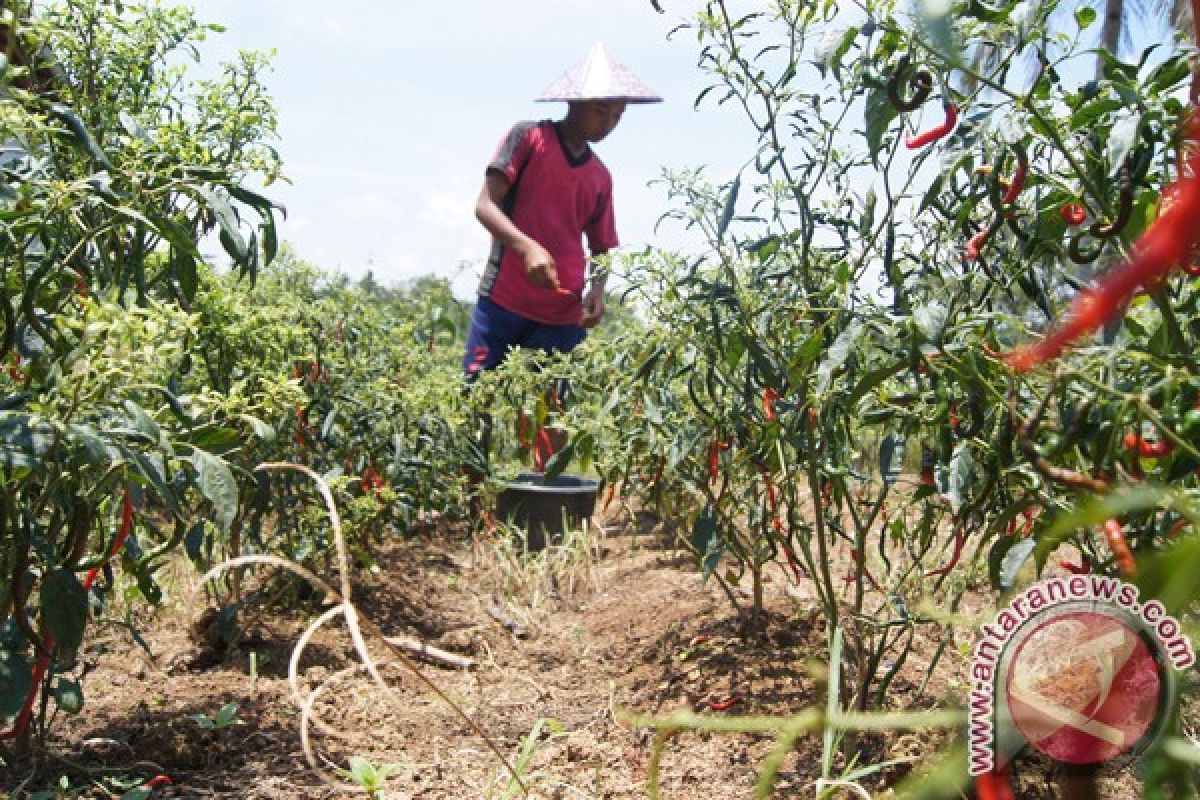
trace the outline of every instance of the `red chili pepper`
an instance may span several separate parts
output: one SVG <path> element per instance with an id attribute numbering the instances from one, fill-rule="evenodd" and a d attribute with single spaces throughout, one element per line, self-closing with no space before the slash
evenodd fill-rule
<path id="1" fill-rule="evenodd" d="M 955 528 L 953 550 L 949 561 L 943 566 L 926 573 L 926 577 L 939 576 L 947 574 L 956 566 L 960 559 L 965 545 L 965 533 L 961 524 Z"/>
<path id="2" fill-rule="evenodd" d="M 956 431 L 959 426 L 959 420 L 957 412 L 957 408 L 955 404 L 951 404 L 949 410 L 949 424 L 952 430 Z"/>
<path id="3" fill-rule="evenodd" d="M 978 800 L 1013 800 L 1014 796 L 1006 768 L 1001 768 L 997 770 L 975 777 L 975 789 Z"/>
<path id="4" fill-rule="evenodd" d="M 1200 265 L 1190 263 L 1182 267 L 1186 274 L 1192 277 L 1200 277 Z"/>
<path id="5" fill-rule="evenodd" d="M 818 425 L 819 419 L 819 415 L 818 411 L 814 408 L 810 407 L 808 410 L 808 416 L 810 425 L 814 427 Z"/>
<path id="6" fill-rule="evenodd" d="M 1018 165 L 1011 182 L 1001 201 L 1003 205 L 1007 206 L 1013 204 L 1023 189 L 1027 175 L 1028 164 L 1027 159 L 1022 152 L 1018 152 Z"/>
<path id="7" fill-rule="evenodd" d="M 710 484 L 715 483 L 719 476 L 719 463 L 720 445 L 718 441 L 713 441 L 709 447 L 707 464 L 708 468 L 708 476 Z"/>
<path id="8" fill-rule="evenodd" d="M 493 535 L 495 527 L 494 522 L 489 512 L 485 509 L 481 512 L 481 516 L 484 526 L 485 532 L 489 535 Z"/>
<path id="9" fill-rule="evenodd" d="M 919 485 L 928 486 L 936 486 L 936 480 L 933 468 L 930 466 L 925 466 L 920 470 Z"/>
<path id="10" fill-rule="evenodd" d="M 1086 210 L 1081 204 L 1075 203 L 1066 203 L 1061 206 L 1060 211 L 1060 215 L 1067 224 L 1072 226 L 1079 225 L 1085 222 L 1087 218 L 1087 214 Z"/>
<path id="11" fill-rule="evenodd" d="M 1073 574 L 1090 574 L 1092 570 L 1090 562 L 1086 558 L 1082 558 L 1080 564 L 1075 564 L 1065 559 L 1059 561 L 1060 566 Z"/>
<path id="12" fill-rule="evenodd" d="M 1122 526 L 1116 518 L 1111 518 L 1105 521 L 1103 528 L 1109 548 L 1113 555 L 1119 570 L 1124 577 L 1135 577 L 1137 571 L 1135 558 L 1125 538 Z"/>
<path id="13" fill-rule="evenodd" d="M 799 585 L 804 574 L 797 560 L 790 544 L 786 538 L 780 537 L 779 544 L 784 553 L 789 568 L 792 572 L 796 584 Z"/>
<path id="14" fill-rule="evenodd" d="M 529 416 L 522 412 L 518 412 L 518 443 L 523 448 L 528 448 L 529 444 L 526 440 L 528 432 Z"/>
<path id="15" fill-rule="evenodd" d="M 607 510 L 614 497 L 616 487 L 616 483 L 615 481 L 609 484 L 605 501 L 602 510 Z"/>
<path id="16" fill-rule="evenodd" d="M 473 374 L 479 372 L 483 367 L 486 362 L 489 352 L 487 346 L 477 345 L 474 350 L 472 360 L 467 369 L 468 374 Z"/>
<path id="17" fill-rule="evenodd" d="M 777 533 L 782 533 L 784 527 L 778 512 L 778 496 L 777 491 L 770 473 L 766 466 L 759 462 L 757 465 L 764 482 L 767 492 L 768 507 L 772 515 L 772 523 L 773 527 Z"/>
<path id="18" fill-rule="evenodd" d="M 535 471 L 543 473 L 546 463 L 553 454 L 553 446 L 546 428 L 540 428 L 536 435 L 536 440 L 534 450 L 534 463 Z"/>
<path id="19" fill-rule="evenodd" d="M 978 259 L 982 245 L 987 241 L 991 234 L 991 228 L 984 228 L 971 237 L 965 248 L 965 255 L 967 259 L 972 260 Z"/>
<path id="20" fill-rule="evenodd" d="M 716 711 L 724 711 L 729 709 L 736 704 L 740 702 L 740 697 L 737 695 L 732 695 L 723 701 L 709 701 L 708 705 L 711 710 Z"/>
<path id="21" fill-rule="evenodd" d="M 10 378 L 17 383 L 27 383 L 29 379 L 29 373 L 21 368 L 21 358 L 19 354 L 15 352 L 11 354 L 11 360 L 12 364 L 7 369 Z"/>
<path id="22" fill-rule="evenodd" d="M 301 366 L 298 362 L 293 364 L 293 378 L 299 380 L 302 376 L 302 370 Z"/>
<path id="23" fill-rule="evenodd" d="M 1166 439 L 1161 439 L 1151 442 L 1142 439 L 1139 446 L 1139 453 L 1142 457 L 1151 458 L 1162 458 L 1174 451 L 1175 447 L 1174 443 Z"/>
<path id="24" fill-rule="evenodd" d="M 1159 439 L 1155 441 L 1148 441 L 1132 432 L 1128 432 L 1124 438 L 1124 444 L 1127 450 L 1137 453 L 1142 458 L 1160 458 L 1170 454 L 1175 448 L 1174 444 L 1166 439 Z"/>
<path id="25" fill-rule="evenodd" d="M 1022 537 L 1025 538 L 1029 536 L 1033 529 L 1037 515 L 1035 509 L 1032 507 L 1027 507 L 1020 513 L 1025 519 L 1025 524 L 1022 533 Z"/>
<path id="26" fill-rule="evenodd" d="M 1094 330 L 1122 311 L 1139 287 L 1162 279 L 1172 270 L 1186 261 L 1200 240 L 1200 227 L 1194 223 L 1200 215 L 1200 148 L 1192 147 L 1182 176 L 1173 185 L 1177 193 L 1175 202 L 1149 226 L 1134 245 L 1132 256 L 1104 276 L 1098 286 L 1077 294 L 1065 321 L 1038 342 L 1015 349 L 1006 358 L 1010 366 L 1018 372 L 1028 371 L 1058 356 L 1078 338 Z M 1193 122 L 1188 138 L 1195 139 L 1199 126 Z"/>
<path id="27" fill-rule="evenodd" d="M 1169 539 L 1174 539 L 1184 530 L 1185 530 L 1189 522 L 1188 518 L 1181 518 L 1174 523 L 1167 535 Z"/>
<path id="28" fill-rule="evenodd" d="M 777 532 L 781 532 L 783 528 L 782 522 L 778 513 L 778 499 L 777 492 L 770 473 L 767 467 L 760 462 L 757 465 L 765 485 L 767 493 L 768 506 L 772 514 L 774 527 Z"/>
<path id="29" fill-rule="evenodd" d="M 133 517 L 133 506 L 131 496 L 127 486 L 124 493 L 121 519 L 116 536 L 110 549 L 109 554 L 105 561 L 115 556 L 122 548 L 131 530 Z M 102 567 L 103 563 L 90 569 L 86 575 L 82 584 L 85 591 L 90 588 Z"/>
<path id="30" fill-rule="evenodd" d="M 75 278 L 75 291 L 78 296 L 86 298 L 89 293 L 89 288 L 87 283 L 83 277 L 81 276 Z"/>
<path id="31" fill-rule="evenodd" d="M 833 487 L 831 482 L 826 482 L 822 488 L 821 500 L 823 509 L 829 507 Z"/>
<path id="32" fill-rule="evenodd" d="M 955 127 L 958 116 L 958 106 L 953 103 L 944 103 L 945 118 L 942 124 L 920 134 L 906 138 L 906 148 L 911 149 L 917 149 L 938 140 L 950 133 Z"/>
<path id="33" fill-rule="evenodd" d="M 164 774 L 154 776 L 143 784 L 145 788 L 152 789 L 158 788 L 165 786 L 173 785 L 174 781 L 169 776 Z"/>
<path id="34" fill-rule="evenodd" d="M 777 414 L 775 408 L 775 403 L 779 400 L 780 395 L 774 388 L 768 387 L 763 390 L 762 401 L 762 405 L 765 417 L 767 422 L 773 422 L 777 420 Z"/>
<path id="35" fill-rule="evenodd" d="M 50 656 L 55 646 L 55 641 L 52 634 L 44 630 L 44 624 L 39 623 L 39 633 L 43 640 L 37 654 L 31 676 L 30 688 L 14 722 L 13 728 L 9 731 L 0 733 L 0 741 L 16 739 L 24 734 L 30 722 L 33 706 L 41 690 L 43 678 L 50 665 Z"/>

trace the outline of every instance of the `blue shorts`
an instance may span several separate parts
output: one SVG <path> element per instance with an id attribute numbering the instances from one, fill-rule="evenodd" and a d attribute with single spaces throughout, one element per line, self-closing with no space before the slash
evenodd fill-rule
<path id="1" fill-rule="evenodd" d="M 504 360 L 510 348 L 538 349 L 547 352 L 570 352 L 585 339 L 586 331 L 581 325 L 558 325 L 536 322 L 502 308 L 486 297 L 480 296 L 477 300 L 472 316 L 462 368 L 469 379 L 476 377 L 481 371 L 494 368 Z"/>

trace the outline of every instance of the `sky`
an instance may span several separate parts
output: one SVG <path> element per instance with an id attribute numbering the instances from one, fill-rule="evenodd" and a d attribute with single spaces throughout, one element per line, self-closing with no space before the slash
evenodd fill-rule
<path id="1" fill-rule="evenodd" d="M 615 210 L 623 246 L 636 251 L 648 244 L 686 249 L 700 242 L 676 223 L 654 226 L 670 205 L 663 186 L 653 184 L 664 168 L 705 167 L 712 180 L 728 181 L 754 150 L 754 132 L 735 109 L 709 102 L 694 111 L 693 100 L 707 84 L 697 65 L 698 47 L 693 33 L 668 34 L 696 4 L 663 0 L 664 14 L 656 13 L 648 0 L 454 0 L 447 2 L 360 0 L 206 0 L 195 4 L 201 20 L 226 26 L 203 45 L 204 71 L 241 49 L 275 50 L 274 67 L 264 80 L 278 108 L 278 148 L 290 185 L 275 183 L 267 193 L 288 208 L 280 233 L 301 258 L 357 278 L 370 270 L 380 283 L 394 286 L 428 273 L 448 276 L 461 297 L 472 293 L 488 247 L 488 237 L 472 213 L 486 164 L 504 133 L 518 120 L 561 117 L 566 104 L 532 102 L 543 88 L 600 42 L 666 100 L 660 104 L 630 106 L 618 128 L 594 149 L 613 174 Z"/>

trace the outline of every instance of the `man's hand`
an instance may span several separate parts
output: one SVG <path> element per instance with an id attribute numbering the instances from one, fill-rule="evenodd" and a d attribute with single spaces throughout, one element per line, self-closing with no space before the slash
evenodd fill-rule
<path id="1" fill-rule="evenodd" d="M 520 251 L 529 280 L 536 286 L 557 290 L 560 288 L 558 278 L 556 264 L 549 252 L 534 240 L 529 239 Z"/>
<path id="2" fill-rule="evenodd" d="M 599 323 L 606 310 L 603 286 L 593 286 L 583 299 L 583 312 L 580 324 L 585 328 L 590 328 Z"/>

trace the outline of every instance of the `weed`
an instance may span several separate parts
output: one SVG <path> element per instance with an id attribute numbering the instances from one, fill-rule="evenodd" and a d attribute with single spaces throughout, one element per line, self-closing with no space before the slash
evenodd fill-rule
<path id="1" fill-rule="evenodd" d="M 597 583 L 595 570 L 597 543 L 592 528 L 586 519 L 581 526 L 565 529 L 561 542 L 550 543 L 542 550 L 529 552 L 526 546 L 525 531 L 500 523 L 496 523 L 496 537 L 477 543 L 476 563 L 484 564 L 493 577 L 495 590 L 508 600 L 531 611 L 545 607 L 550 599 L 565 600 L 584 592 L 596 591 Z"/>
<path id="2" fill-rule="evenodd" d="M 568 735 L 560 723 L 550 718 L 539 718 L 526 736 L 522 737 L 513 765 L 516 775 L 509 778 L 508 782 L 501 790 L 495 780 L 489 783 L 485 796 L 486 800 L 510 800 L 527 795 L 527 790 L 541 783 L 562 783 L 543 770 L 530 770 L 539 745 L 543 741 L 549 742 Z M 525 784 L 523 789 L 516 779 L 519 775 Z"/>
<path id="3" fill-rule="evenodd" d="M 385 800 L 384 785 L 388 778 L 404 767 L 399 764 L 384 764 L 377 766 L 373 765 L 368 759 L 360 756 L 352 756 L 349 760 L 350 770 L 336 770 L 339 774 L 361 788 L 370 800 Z"/>
<path id="4" fill-rule="evenodd" d="M 231 702 L 223 705 L 213 717 L 206 714 L 198 714 L 191 716 L 203 730 L 221 730 L 230 726 L 244 724 L 236 715 L 239 707 L 237 703 Z"/>

